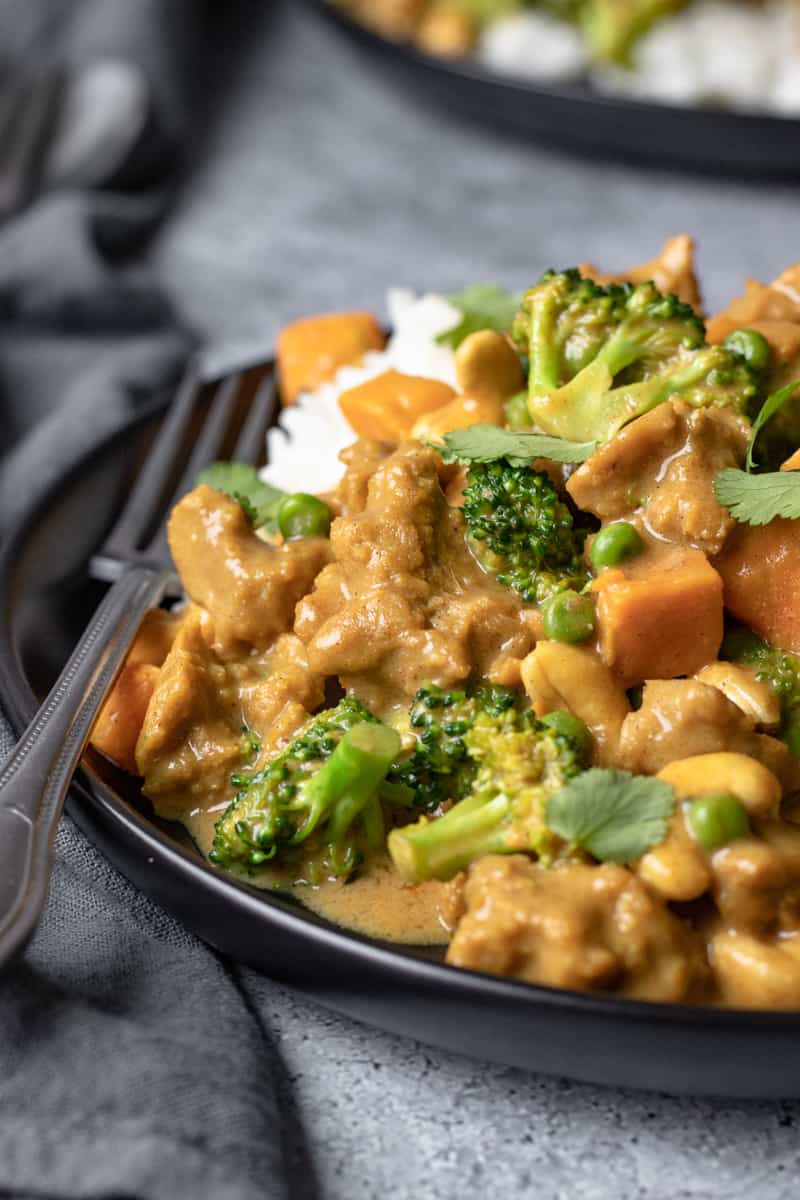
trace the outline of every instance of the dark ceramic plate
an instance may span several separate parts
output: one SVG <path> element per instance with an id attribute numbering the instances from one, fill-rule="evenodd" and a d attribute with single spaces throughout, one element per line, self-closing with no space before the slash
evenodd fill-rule
<path id="1" fill-rule="evenodd" d="M 451 62 L 418 52 L 410 46 L 392 42 L 366 29 L 323 0 L 308 0 L 310 5 L 374 56 L 376 61 L 423 88 L 444 107 L 539 140 L 564 145 L 585 153 L 678 165 L 701 171 L 790 177 L 800 175 L 800 119 L 743 113 L 711 108 L 687 108 L 605 96 L 582 83 L 547 86 L 491 73 L 476 61 L 462 60 Z"/>
<path id="2" fill-rule="evenodd" d="M 322 1002 L 378 1026 L 450 1049 L 501 1062 L 589 1081 L 651 1088 L 680 1093 L 712 1093 L 731 1096 L 783 1097 L 800 1095 L 800 1016 L 658 1005 L 516 984 L 448 967 L 433 950 L 394 947 L 344 932 L 287 900 L 235 883 L 208 867 L 178 827 L 157 820 L 132 781 L 100 758 L 88 755 L 70 798 L 70 811 L 89 837 L 139 887 L 201 937 L 220 950 L 298 988 Z M 109 527 L 158 424 L 160 410 L 132 417 L 114 437 L 92 445 L 82 461 L 65 465 L 61 477 L 20 515 L 0 553 L 0 690 L 18 732 L 32 716 L 39 696 L 50 686 L 101 596 L 103 587 L 87 578 L 86 564 Z"/>

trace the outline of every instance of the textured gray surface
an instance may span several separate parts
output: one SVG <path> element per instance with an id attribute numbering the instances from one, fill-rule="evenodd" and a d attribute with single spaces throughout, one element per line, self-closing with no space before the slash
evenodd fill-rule
<path id="1" fill-rule="evenodd" d="M 275 5 L 253 29 L 252 46 L 186 194 L 155 252 L 155 261 L 185 312 L 228 353 L 263 348 L 283 320 L 306 311 L 346 305 L 380 306 L 385 283 L 446 288 L 484 277 L 522 286 L 541 268 L 589 258 L 613 268 L 651 255 L 668 234 L 685 229 L 697 235 L 708 306 L 720 305 L 748 274 L 769 276 L 798 255 L 799 233 L 795 190 L 587 163 L 554 151 L 537 150 L 424 108 L 424 99 L 408 94 L 295 4 Z M 248 977 L 284 1065 L 280 1088 L 289 1131 L 295 1193 L 304 1200 L 382 1197 L 436 1200 L 458 1196 L 537 1196 L 542 1200 L 662 1198 L 781 1200 L 798 1194 L 800 1106 L 687 1101 L 568 1084 L 451 1056 L 367 1029 L 311 1006 L 282 988 Z"/>

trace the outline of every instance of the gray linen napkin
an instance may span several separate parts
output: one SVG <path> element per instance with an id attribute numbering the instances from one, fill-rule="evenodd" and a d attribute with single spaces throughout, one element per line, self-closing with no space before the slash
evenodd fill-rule
<path id="1" fill-rule="evenodd" d="M 278 1200 L 286 1195 L 279 1119 L 274 1090 L 271 1047 L 230 966 L 134 889 L 89 844 L 67 816 L 58 834 L 49 902 L 43 921 L 23 960 L 0 979 L 0 1197 L 77 1200 Z M 0 753 L 11 747 L 10 730 L 0 719 Z"/>

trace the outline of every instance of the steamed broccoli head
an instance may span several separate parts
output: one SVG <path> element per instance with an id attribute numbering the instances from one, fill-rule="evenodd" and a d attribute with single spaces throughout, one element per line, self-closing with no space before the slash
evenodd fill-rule
<path id="1" fill-rule="evenodd" d="M 583 546 L 588 530 L 576 528 L 572 513 L 545 472 L 512 466 L 502 460 L 470 465 L 463 510 L 469 536 L 474 552 L 484 567 L 495 575 L 499 582 L 516 590 L 526 603 L 541 603 L 557 591 L 582 587 L 588 579 L 582 557 Z"/>
<path id="2" fill-rule="evenodd" d="M 499 716 L 519 704 L 519 695 L 511 689 L 475 682 L 466 688 L 444 689 L 434 684 L 428 684 L 417 690 L 403 723 L 405 732 L 414 737 L 415 742 L 409 754 L 394 765 L 388 776 L 389 785 L 401 784 L 413 792 L 413 807 L 423 812 L 432 812 L 443 804 L 467 794 L 474 775 L 474 765 L 467 750 L 466 737 L 479 715 Z"/>
<path id="3" fill-rule="evenodd" d="M 658 21 L 684 7 L 688 0 L 583 0 L 581 11 L 581 21 L 591 56 L 597 61 L 627 64 L 634 44 Z"/>
<path id="4" fill-rule="evenodd" d="M 786 743 L 796 758 L 800 758 L 800 656 L 782 650 L 764 641 L 751 631 L 742 627 L 729 632 L 724 640 L 720 656 L 754 669 L 758 680 L 768 684 L 778 696 L 781 708 L 781 723 L 777 736 Z"/>
<path id="5" fill-rule="evenodd" d="M 391 831 L 387 843 L 392 860 L 402 876 L 408 880 L 448 879 L 484 854 L 528 852 L 548 861 L 557 845 L 544 820 L 547 799 L 584 768 L 587 750 L 586 730 L 575 720 L 547 723 L 537 720 L 532 711 L 509 708 L 499 713 L 480 712 L 464 736 L 465 751 L 472 768 L 470 786 L 463 799 L 435 820 L 424 816 L 414 824 Z"/>
<path id="6" fill-rule="evenodd" d="M 269 862 L 297 867 L 309 862 L 319 862 L 326 873 L 347 876 L 358 863 L 365 848 L 379 848 L 385 836 L 384 820 L 378 790 L 400 748 L 399 734 L 380 723 L 358 700 L 345 698 L 335 707 L 317 715 L 283 752 L 256 773 L 235 775 L 232 783 L 240 790 L 218 822 L 210 858 L 218 866 L 255 869 Z"/>
<path id="7" fill-rule="evenodd" d="M 514 327 L 514 338 L 530 362 L 528 406 L 532 422 L 546 433 L 577 441 L 607 441 L 628 421 L 671 399 L 681 399 L 694 406 L 725 405 L 744 413 L 759 392 L 760 374 L 740 355 L 728 347 L 706 345 L 704 323 L 691 307 L 673 295 L 662 295 L 653 283 L 598 285 L 582 278 L 576 269 L 558 273 L 549 272 L 526 294 Z"/>

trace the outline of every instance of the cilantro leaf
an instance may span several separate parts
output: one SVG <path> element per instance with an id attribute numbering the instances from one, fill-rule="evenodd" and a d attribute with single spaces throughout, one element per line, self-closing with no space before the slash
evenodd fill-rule
<path id="1" fill-rule="evenodd" d="M 624 771 L 593 768 L 577 776 L 548 800 L 545 819 L 550 829 L 573 846 L 584 850 L 602 862 L 629 863 L 663 841 L 666 836 L 669 818 L 674 810 L 674 796 L 670 785 L 653 777 L 636 776 Z"/>
<path id="2" fill-rule="evenodd" d="M 466 428 L 449 432 L 444 435 L 444 446 L 427 442 L 440 452 L 445 462 L 484 463 L 504 459 L 512 466 L 524 466 L 538 458 L 563 463 L 580 463 L 589 458 L 596 448 L 595 442 L 577 443 L 563 439 L 525 431 L 511 430 L 489 424 L 477 424 Z"/>
<path id="3" fill-rule="evenodd" d="M 197 477 L 197 484 L 202 483 L 229 496 L 240 504 L 254 529 L 266 528 L 271 534 L 277 532 L 277 511 L 286 493 L 261 480 L 256 469 L 246 464 L 234 462 L 214 462 L 202 470 Z"/>
<path id="4" fill-rule="evenodd" d="M 777 414 L 788 402 L 796 397 L 800 391 L 800 381 L 794 381 L 768 396 L 761 408 L 752 426 L 751 438 L 747 448 L 746 467 L 748 473 L 754 469 L 754 451 L 756 441 L 761 431 L 771 418 Z"/>
<path id="5" fill-rule="evenodd" d="M 729 468 L 720 472 L 714 480 L 713 489 L 717 498 L 738 522 L 753 525 L 764 525 L 776 518 L 800 519 L 800 472 L 792 471 L 749 474 L 739 469 Z"/>
<path id="6" fill-rule="evenodd" d="M 462 292 L 447 296 L 448 301 L 462 313 L 459 324 L 437 336 L 437 342 L 454 350 L 472 333 L 487 329 L 502 333 L 509 332 L 514 318 L 521 304 L 521 295 L 513 294 L 494 284 L 477 284 L 466 287 Z"/>

